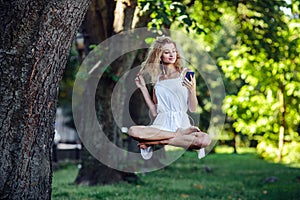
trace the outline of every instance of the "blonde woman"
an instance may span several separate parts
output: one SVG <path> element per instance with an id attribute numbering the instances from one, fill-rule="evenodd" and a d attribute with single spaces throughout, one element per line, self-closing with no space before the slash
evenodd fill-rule
<path id="1" fill-rule="evenodd" d="M 198 152 L 202 154 L 205 152 L 202 148 L 207 146 L 210 144 L 211 140 L 208 134 L 201 132 L 199 128 L 191 125 L 187 111 L 195 112 L 198 104 L 196 96 L 196 82 L 195 77 L 191 75 L 189 77 L 185 77 L 187 70 L 183 67 L 183 63 L 175 42 L 169 37 L 158 37 L 150 48 L 146 59 L 142 66 L 141 70 L 135 79 L 135 83 L 142 93 L 146 103 L 152 115 L 155 119 L 152 125 L 148 126 L 133 126 L 129 128 L 129 135 L 139 141 L 139 145 L 143 158 L 147 159 L 151 158 L 153 150 L 152 145 L 158 144 L 175 146 L 193 149 L 202 149 Z M 153 97 L 150 96 L 143 77 L 144 74 L 149 74 L 154 85 Z"/>

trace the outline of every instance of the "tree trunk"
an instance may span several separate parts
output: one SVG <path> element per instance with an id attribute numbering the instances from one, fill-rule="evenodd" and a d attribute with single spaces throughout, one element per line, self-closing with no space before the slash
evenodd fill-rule
<path id="1" fill-rule="evenodd" d="M 284 99 L 284 86 L 282 83 L 280 90 L 279 89 L 278 94 L 280 105 L 280 127 L 279 131 L 278 148 L 278 162 L 280 162 L 282 158 L 282 153 L 284 144 L 284 140 L 285 124 L 285 113 L 286 111 Z"/>
<path id="2" fill-rule="evenodd" d="M 10 0 L 12 1 L 1 1 L 0 30 L 1 34 L 0 57 L 1 70 L 0 75 L 0 125 L 1 129 L 0 140 L 0 199 L 51 199 L 52 172 L 51 151 L 54 134 L 54 128 L 58 87 L 59 80 L 61 79 L 71 45 L 75 34 L 83 18 L 90 0 L 77 1 L 73 0 L 60 1 L 56 0 L 42 1 Z"/>
<path id="3" fill-rule="evenodd" d="M 135 19 L 134 12 L 136 8 L 137 2 L 136 0 L 125 0 L 112 1 L 106 0 L 93 0 L 92 4 L 91 4 L 81 28 L 88 40 L 88 44 L 93 44 L 97 45 L 103 41 L 117 33 L 134 28 Z M 110 141 L 120 147 L 123 147 L 122 134 L 120 128 L 114 119 L 112 112 L 111 104 L 112 92 L 116 83 L 116 78 L 122 76 L 125 72 L 131 68 L 136 58 L 138 51 L 135 51 L 122 56 L 111 64 L 109 73 L 104 73 L 98 85 L 95 96 L 95 107 L 98 120 L 104 133 Z M 82 156 L 82 166 L 75 181 L 78 184 L 82 184 L 89 185 L 114 183 L 122 181 L 133 181 L 137 180 L 137 176 L 132 173 L 123 172 L 109 167 L 95 159 L 84 150 L 84 156 Z M 117 121 L 122 121 L 123 103 L 116 105 L 119 114 Z M 83 125 L 84 131 L 92 137 L 94 130 L 90 130 L 90 127 L 94 127 L 92 124 L 90 125 Z M 120 100 L 117 102 L 123 102 L 126 95 L 119 93 L 114 97 Z M 139 19 L 138 26 L 145 26 L 147 22 L 146 18 Z M 115 53 L 113 48 L 108 48 L 109 55 L 113 55 Z M 124 46 L 120 47 L 121 48 L 126 49 L 128 44 L 124 36 Z M 106 154 L 111 159 L 116 159 L 117 155 Z M 90 120 L 84 120 L 88 123 L 91 123 Z M 93 82 L 93 76 L 89 81 Z M 85 113 L 90 111 L 84 110 Z M 93 91 L 87 91 L 88 93 Z"/>

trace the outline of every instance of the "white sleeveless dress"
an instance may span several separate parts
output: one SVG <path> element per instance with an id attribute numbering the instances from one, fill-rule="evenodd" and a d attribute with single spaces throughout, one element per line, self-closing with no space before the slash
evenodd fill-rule
<path id="1" fill-rule="evenodd" d="M 157 115 L 151 126 L 163 130 L 175 132 L 179 128 L 187 128 L 191 126 L 189 117 L 187 113 L 188 109 L 188 89 L 182 85 L 183 78 L 183 74 L 182 72 L 178 78 L 162 80 L 158 79 L 154 87 L 157 101 Z M 151 145 L 146 149 L 141 149 L 142 157 L 145 159 L 150 159 L 152 156 L 152 150 L 153 152 Z M 198 158 L 200 159 L 205 156 L 204 148 L 198 151 Z"/>

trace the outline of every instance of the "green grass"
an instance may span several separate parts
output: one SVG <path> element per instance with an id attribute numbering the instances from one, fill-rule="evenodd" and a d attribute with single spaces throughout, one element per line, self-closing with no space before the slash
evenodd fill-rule
<path id="1" fill-rule="evenodd" d="M 192 199 L 197 200 L 201 199 L 208 200 L 232 199 L 237 200 L 272 199 L 270 200 L 282 199 L 286 200 L 299 199 L 300 193 L 300 169 L 289 167 L 284 165 L 267 162 L 256 157 L 255 153 L 233 154 L 212 154 L 201 160 L 197 160 L 195 152 L 186 152 L 182 157 L 164 169 L 144 174 L 139 174 L 141 180 L 139 184 L 133 184 L 123 183 L 112 185 L 87 187 L 89 186 L 77 186 L 72 184 L 78 172 L 77 166 L 70 164 L 59 170 L 55 171 L 53 181 L 52 200 L 62 200 L 66 199 L 75 200 L 109 199 L 116 200 L 130 200 L 141 199 L 152 200 L 168 199 L 172 200 L 181 199 Z M 271 183 L 262 182 L 268 177 L 277 177 L 278 181 Z M 209 166 L 212 170 L 209 174 L 204 170 L 205 166 Z"/>

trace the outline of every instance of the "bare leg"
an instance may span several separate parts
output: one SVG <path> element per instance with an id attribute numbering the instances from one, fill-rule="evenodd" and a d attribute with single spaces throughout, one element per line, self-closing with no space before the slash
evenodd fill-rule
<path id="1" fill-rule="evenodd" d="M 130 127 L 128 132 L 130 136 L 140 141 L 141 140 L 153 141 L 169 139 L 182 135 L 186 135 L 190 134 L 194 132 L 199 132 L 200 130 L 198 127 L 192 126 L 186 129 L 179 129 L 175 132 L 167 131 L 152 127 L 148 126 L 134 126 Z"/>
<path id="2" fill-rule="evenodd" d="M 142 145 L 153 145 L 158 144 L 169 145 L 186 148 L 195 149 L 200 149 L 209 146 L 210 142 L 211 144 L 211 139 L 209 135 L 203 132 L 194 132 L 193 134 L 185 135 L 180 135 L 176 137 L 169 139 L 153 141 L 148 141 L 142 142 Z"/>

